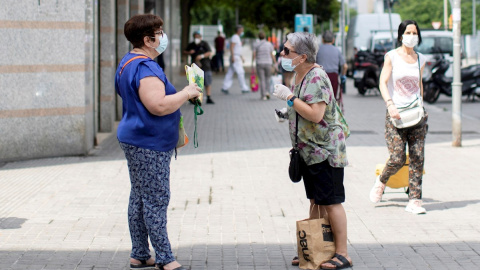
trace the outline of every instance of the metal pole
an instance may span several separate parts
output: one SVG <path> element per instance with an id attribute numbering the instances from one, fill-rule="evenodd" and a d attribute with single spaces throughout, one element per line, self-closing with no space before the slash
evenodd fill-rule
<path id="1" fill-rule="evenodd" d="M 239 25 L 239 11 L 238 4 L 238 0 L 236 0 L 235 15 L 235 24 L 236 26 Z"/>
<path id="2" fill-rule="evenodd" d="M 347 0 L 346 7 L 347 5 L 346 12 L 346 25 L 348 25 L 349 27 L 350 23 L 350 10 L 349 3 Z"/>
<path id="3" fill-rule="evenodd" d="M 475 49 L 475 64 L 478 64 L 477 58 L 478 52 L 478 46 L 475 45 L 475 44 L 479 43 L 477 41 L 477 18 L 476 14 L 477 4 L 477 0 L 472 0 L 472 35 L 475 40 L 474 47 Z"/>
<path id="4" fill-rule="evenodd" d="M 342 48 L 342 52 L 344 59 L 346 55 L 345 52 L 345 19 L 344 0 L 342 0 L 341 3 L 341 10 L 340 25 L 341 37 L 342 45 L 341 43 Z"/>
<path id="5" fill-rule="evenodd" d="M 396 44 L 393 32 L 392 22 L 391 15 L 391 5 L 390 0 L 387 0 L 388 10 L 389 16 L 389 20 L 390 30 L 393 48 L 397 48 L 396 47 L 395 43 Z"/>
<path id="6" fill-rule="evenodd" d="M 303 0 L 302 5 L 302 14 L 304 14 L 305 16 L 306 12 L 306 8 L 307 10 L 306 5 L 306 0 Z"/>
<path id="7" fill-rule="evenodd" d="M 447 31 L 448 31 L 448 9 L 447 0 L 444 0 L 444 30 Z"/>
<path id="8" fill-rule="evenodd" d="M 476 0 L 472 0 L 472 35 L 476 36 Z"/>
<path id="9" fill-rule="evenodd" d="M 478 44 L 477 43 L 477 38 L 476 21 L 476 0 L 472 0 L 472 35 L 475 41 L 474 44 Z M 478 64 L 477 59 L 478 51 L 478 47 L 475 46 L 477 45 L 474 45 L 475 51 L 475 64 Z"/>
<path id="10" fill-rule="evenodd" d="M 461 49 L 460 45 L 461 25 L 460 23 L 461 19 L 461 0 L 454 0 L 452 12 L 453 22 L 453 37 L 454 35 L 453 54 L 454 59 L 453 68 L 452 98 L 452 146 L 456 147 L 460 147 L 462 139 L 461 112 L 462 85 L 461 80 Z"/>

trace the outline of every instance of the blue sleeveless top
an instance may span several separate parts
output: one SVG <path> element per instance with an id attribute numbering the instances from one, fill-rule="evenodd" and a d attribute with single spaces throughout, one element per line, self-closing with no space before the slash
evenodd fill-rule
<path id="1" fill-rule="evenodd" d="M 149 58 L 143 59 L 135 59 L 126 65 L 120 75 L 121 69 L 128 60 L 139 55 L 137 54 L 127 53 L 120 62 L 117 68 L 115 78 L 115 88 L 117 92 L 121 97 L 123 102 L 123 110 L 122 117 L 117 130 L 117 137 L 120 142 L 143 148 L 159 151 L 169 151 L 175 148 L 178 140 L 178 131 L 180 116 L 181 114 L 179 109 L 173 113 L 163 116 L 152 115 L 143 104 L 140 99 L 138 90 L 140 84 L 140 80 L 146 77 L 158 77 L 165 85 L 165 89 L 166 95 L 171 95 L 176 93 L 174 86 L 170 83 L 161 67 L 153 60 Z"/>

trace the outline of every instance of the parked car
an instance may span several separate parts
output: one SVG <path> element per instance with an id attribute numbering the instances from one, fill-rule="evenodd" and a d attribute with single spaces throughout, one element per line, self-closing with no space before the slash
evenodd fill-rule
<path id="1" fill-rule="evenodd" d="M 426 56 L 426 62 L 423 74 L 423 78 L 427 80 L 432 76 L 432 68 L 435 64 L 438 58 L 438 54 L 443 55 L 443 59 L 447 60 L 450 64 L 448 68 L 445 73 L 445 77 L 453 77 L 453 34 L 451 31 L 435 30 L 421 30 L 422 44 L 414 49 Z"/>

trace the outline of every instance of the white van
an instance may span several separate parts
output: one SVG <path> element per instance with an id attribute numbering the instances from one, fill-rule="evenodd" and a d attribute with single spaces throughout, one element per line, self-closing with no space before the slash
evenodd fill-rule
<path id="1" fill-rule="evenodd" d="M 348 30 L 346 42 L 346 60 L 349 66 L 349 71 L 352 71 L 355 53 L 360 50 L 367 50 L 370 44 L 372 33 L 379 31 L 390 31 L 390 21 L 388 13 L 374 13 L 372 14 L 360 14 L 352 18 Z M 395 13 L 391 13 L 392 29 L 394 33 L 398 32 L 398 27 L 401 22 L 400 14 Z"/>

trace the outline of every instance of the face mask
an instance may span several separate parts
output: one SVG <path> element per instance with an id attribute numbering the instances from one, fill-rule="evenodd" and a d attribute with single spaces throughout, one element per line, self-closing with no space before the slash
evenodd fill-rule
<path id="1" fill-rule="evenodd" d="M 242 32 L 241 34 L 240 32 L 240 37 L 243 37 L 244 36 L 244 32 Z"/>
<path id="2" fill-rule="evenodd" d="M 194 40 L 195 44 L 199 44 L 201 41 L 201 39 L 199 38 L 195 38 Z"/>
<path id="3" fill-rule="evenodd" d="M 298 66 L 299 65 L 292 66 L 292 64 L 293 60 L 300 56 L 300 55 L 292 59 L 282 58 L 281 64 L 284 70 L 289 71 L 289 72 L 293 71 L 296 66 Z"/>
<path id="4" fill-rule="evenodd" d="M 163 33 L 163 37 L 160 38 L 160 41 L 159 46 L 155 48 L 158 53 L 161 54 L 166 50 L 168 43 L 168 38 L 166 34 L 167 33 Z"/>
<path id="5" fill-rule="evenodd" d="M 411 48 L 415 47 L 418 43 L 418 35 L 402 35 L 402 42 L 406 47 Z"/>

